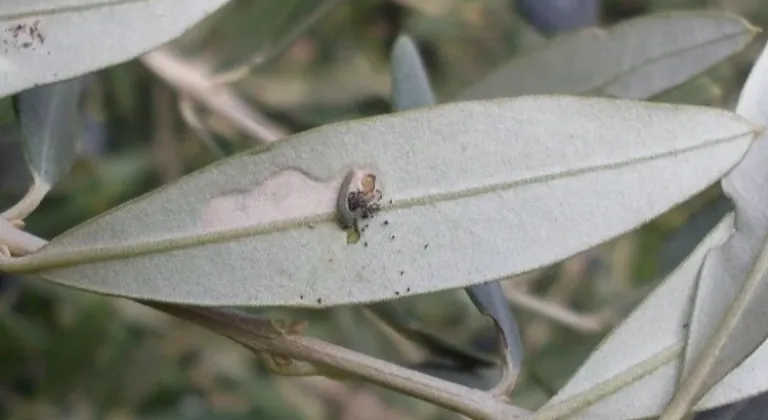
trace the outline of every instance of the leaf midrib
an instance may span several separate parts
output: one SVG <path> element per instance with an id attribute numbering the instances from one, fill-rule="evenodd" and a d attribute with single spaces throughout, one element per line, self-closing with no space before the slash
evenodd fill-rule
<path id="1" fill-rule="evenodd" d="M 130 3 L 148 2 L 150 0 L 104 0 L 102 1 L 85 5 L 74 5 L 32 10 L 20 13 L 0 15 L 0 22 L 7 21 L 18 20 L 28 18 L 34 18 L 49 15 L 79 12 L 114 6 L 118 6 Z"/>

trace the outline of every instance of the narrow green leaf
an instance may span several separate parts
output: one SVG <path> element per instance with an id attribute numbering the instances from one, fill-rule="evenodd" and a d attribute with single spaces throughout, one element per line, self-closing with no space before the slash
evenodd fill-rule
<path id="1" fill-rule="evenodd" d="M 84 120 L 82 111 L 79 105 L 86 79 L 81 77 L 28 89 L 17 95 L 17 101 L 20 127 L 23 134 L 23 143 L 26 160 L 33 177 L 50 188 L 69 171 L 77 154 L 77 149 L 82 137 Z"/>
<path id="2" fill-rule="evenodd" d="M 752 39 L 757 30 L 740 17 L 720 12 L 697 11 L 656 14 L 632 19 L 605 30 L 592 28 L 556 38 L 539 51 L 513 60 L 475 85 L 470 87 L 459 95 L 459 99 L 476 99 L 518 96 L 528 94 L 583 94 L 642 99 L 656 95 L 680 84 L 740 50 Z"/>
<path id="3" fill-rule="evenodd" d="M 230 0 L 186 0 L 181 8 L 177 0 L 57 0 L 40 1 L 18 0 L 4 0 L 0 14 L 0 97 L 10 95 L 31 87 L 71 78 L 131 59 L 171 40 L 228 2 Z"/>
<path id="4" fill-rule="evenodd" d="M 56 238 L 35 254 L 0 261 L 2 271 L 33 272 L 61 284 L 96 292 L 147 300 L 205 305 L 322 306 L 363 303 L 474 285 L 552 264 L 635 228 L 717 181 L 740 160 L 757 133 L 753 126 L 733 113 L 708 108 L 644 103 L 624 100 L 546 96 L 449 104 L 319 127 L 274 144 L 261 153 L 248 153 L 220 162 L 92 220 Z M 337 208 L 341 185 L 351 168 L 372 168 L 383 196 L 379 213 L 362 224 L 359 242 L 348 244 L 348 233 L 339 227 Z"/>
<path id="5" fill-rule="evenodd" d="M 400 111 L 434 105 L 436 101 L 430 83 L 429 77 L 414 42 L 407 36 L 400 36 L 395 43 L 392 52 L 392 99 L 396 110 Z M 493 282 L 469 287 L 467 292 L 473 303 L 481 313 L 492 319 L 502 341 L 505 362 L 508 369 L 517 372 L 521 365 L 523 357 L 523 346 L 520 338 L 519 329 L 503 290 L 498 282 Z"/>
<path id="6" fill-rule="evenodd" d="M 768 171 L 764 163 L 768 155 L 768 133 L 764 133 L 736 167 L 722 181 L 724 193 L 733 200 L 736 217 L 734 234 L 725 243 L 710 254 L 702 267 L 694 308 L 691 317 L 691 328 L 686 347 L 683 383 L 670 411 L 695 404 L 703 395 L 765 342 L 768 337 L 765 306 L 768 301 L 768 216 L 765 211 L 768 204 L 762 199 Z M 743 89 L 736 112 L 756 123 L 768 125 L 768 45 L 753 68 Z"/>

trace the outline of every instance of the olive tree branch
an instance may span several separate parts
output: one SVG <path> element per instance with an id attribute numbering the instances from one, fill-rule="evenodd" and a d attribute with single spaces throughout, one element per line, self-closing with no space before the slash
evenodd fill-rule
<path id="1" fill-rule="evenodd" d="M 141 302 L 146 305 L 173 316 L 196 324 L 231 339 L 258 354 L 263 353 L 311 363 L 318 367 L 318 371 L 329 372 L 331 377 L 346 376 L 363 379 L 381 386 L 424 400 L 465 415 L 474 419 L 493 420 L 521 418 L 528 415 L 527 411 L 502 402 L 489 392 L 466 387 L 436 378 L 317 339 L 296 334 L 285 333 L 276 328 L 270 320 L 234 310 L 218 308 L 206 308 Z"/>

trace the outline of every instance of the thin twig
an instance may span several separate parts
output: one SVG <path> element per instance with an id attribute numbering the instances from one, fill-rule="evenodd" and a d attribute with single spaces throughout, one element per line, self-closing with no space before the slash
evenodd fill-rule
<path id="1" fill-rule="evenodd" d="M 51 188 L 48 184 L 44 182 L 33 172 L 32 174 L 33 182 L 23 198 L 12 207 L 0 214 L 0 217 L 12 221 L 25 219 L 30 214 L 38 207 Z"/>
<path id="2" fill-rule="evenodd" d="M 156 82 L 151 89 L 153 109 L 153 126 L 154 130 L 153 141 L 153 153 L 156 167 L 164 184 L 179 178 L 183 173 L 183 165 L 179 158 L 178 143 L 176 136 L 175 125 L 175 116 L 172 110 L 174 106 L 173 94 L 167 86 Z"/>
<path id="3" fill-rule="evenodd" d="M 312 363 L 320 367 L 365 380 L 379 385 L 435 404 L 475 419 L 495 420 L 520 418 L 526 415 L 527 411 L 500 401 L 487 392 L 466 387 L 436 378 L 355 352 L 314 338 L 291 334 L 283 334 L 276 330 L 268 320 L 237 311 L 217 308 L 202 308 L 152 303 L 145 303 L 153 308 L 204 327 L 231 339 L 257 353 L 265 353 Z"/>
<path id="4" fill-rule="evenodd" d="M 580 314 L 560 304 L 548 301 L 517 290 L 509 286 L 506 290 L 508 298 L 513 305 L 520 308 L 534 313 L 575 331 L 583 333 L 588 333 L 592 334 L 601 332 L 606 328 L 606 323 L 601 315 L 595 314 Z"/>
<path id="5" fill-rule="evenodd" d="M 28 233 L 15 226 L 12 222 L 0 216 L 0 245 L 6 246 L 12 255 L 24 255 L 32 253 L 43 247 L 46 243 L 45 240 Z"/>
<path id="6" fill-rule="evenodd" d="M 211 74 L 201 65 L 186 59 L 173 52 L 166 46 L 144 55 L 140 59 L 145 66 L 182 93 L 187 95 L 228 120 L 237 128 L 249 136 L 262 142 L 272 142 L 278 140 L 287 135 L 288 131 L 255 110 L 239 97 L 230 86 L 213 84 Z"/>
<path id="7" fill-rule="evenodd" d="M 519 371 L 514 364 L 507 362 L 503 364 L 502 371 L 502 377 L 490 391 L 493 396 L 502 401 L 509 402 L 509 397 L 516 387 L 518 376 L 519 378 Z"/>
<path id="8" fill-rule="evenodd" d="M 191 130 L 208 149 L 218 157 L 221 158 L 225 156 L 225 154 L 217 144 L 212 133 L 205 126 L 195 108 L 195 101 L 185 93 L 179 92 L 178 108 L 181 116 L 184 121 Z"/>

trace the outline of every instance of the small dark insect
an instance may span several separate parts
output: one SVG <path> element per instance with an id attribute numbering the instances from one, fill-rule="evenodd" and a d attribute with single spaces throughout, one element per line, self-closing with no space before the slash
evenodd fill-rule
<path id="1" fill-rule="evenodd" d="M 362 219 L 367 219 L 371 217 L 380 210 L 380 206 L 376 201 L 381 200 L 381 192 L 377 190 L 372 193 L 367 193 L 360 191 L 354 191 L 349 193 L 347 200 L 348 207 L 350 211 L 359 213 Z"/>
<path id="2" fill-rule="evenodd" d="M 300 295 L 300 300 L 303 300 L 304 299 L 304 295 Z"/>
<path id="3" fill-rule="evenodd" d="M 400 294 L 400 292 L 399 291 L 395 291 L 395 295 L 399 296 Z"/>
<path id="4" fill-rule="evenodd" d="M 377 184 L 377 177 L 372 173 L 362 171 L 352 170 L 347 175 L 343 181 L 341 186 L 341 190 L 338 198 L 337 207 L 344 228 L 357 227 L 357 222 L 361 219 L 369 219 L 380 210 L 379 202 L 382 198 L 382 193 Z"/>
<path id="5" fill-rule="evenodd" d="M 364 247 L 368 247 L 368 242 L 366 242 L 368 241 L 364 242 Z"/>
<path id="6" fill-rule="evenodd" d="M 387 220 L 385 220 L 382 224 L 382 226 L 387 226 L 389 225 L 389 221 Z"/>
<path id="7" fill-rule="evenodd" d="M 322 303 L 322 299 L 320 298 L 318 298 L 317 301 L 318 304 L 321 304 Z"/>
<path id="8" fill-rule="evenodd" d="M 409 286 L 406 290 L 406 292 L 410 292 L 411 290 L 411 289 Z"/>
<path id="9" fill-rule="evenodd" d="M 427 244 L 424 245 L 424 249 L 426 250 L 429 246 L 428 242 Z"/>
<path id="10" fill-rule="evenodd" d="M 404 275 L 404 271 L 400 271 L 400 274 L 401 276 Z"/>

